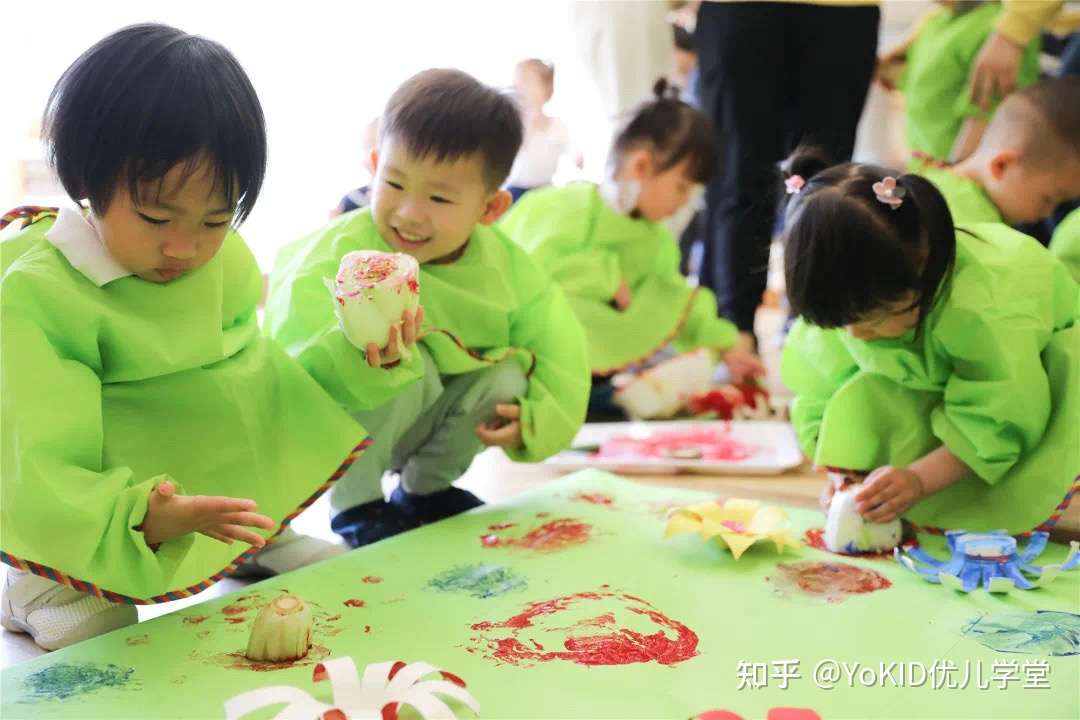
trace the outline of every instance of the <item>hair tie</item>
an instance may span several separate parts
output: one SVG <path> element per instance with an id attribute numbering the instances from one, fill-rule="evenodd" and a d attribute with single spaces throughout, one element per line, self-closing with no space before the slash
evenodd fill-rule
<path id="1" fill-rule="evenodd" d="M 897 180 L 890 176 L 886 176 L 880 181 L 873 184 L 872 189 L 878 201 L 888 205 L 893 211 L 900 207 L 906 194 L 905 188 L 897 185 Z"/>
<path id="2" fill-rule="evenodd" d="M 786 192 L 790 195 L 795 194 L 799 194 L 804 186 L 806 181 L 801 175 L 793 174 L 785 179 L 784 183 L 786 188 Z"/>

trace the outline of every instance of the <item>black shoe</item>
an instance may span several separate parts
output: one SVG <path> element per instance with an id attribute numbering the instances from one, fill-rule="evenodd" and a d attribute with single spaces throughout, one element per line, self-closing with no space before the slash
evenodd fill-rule
<path id="1" fill-rule="evenodd" d="M 413 494 L 407 492 L 399 485 L 393 492 L 387 504 L 396 508 L 404 515 L 411 517 L 420 524 L 432 523 L 461 513 L 484 504 L 482 500 L 473 493 L 459 488 L 453 487 L 427 495 Z"/>
<path id="2" fill-rule="evenodd" d="M 367 545 L 415 528 L 423 524 L 399 507 L 379 499 L 374 501 L 350 508 L 336 515 L 331 522 L 332 530 L 341 536 L 350 547 L 355 548 Z"/>

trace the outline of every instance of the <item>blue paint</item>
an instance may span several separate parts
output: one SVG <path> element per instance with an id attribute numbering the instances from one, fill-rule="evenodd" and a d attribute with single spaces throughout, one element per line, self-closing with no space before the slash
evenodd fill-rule
<path id="1" fill-rule="evenodd" d="M 105 688 L 126 686 L 130 683 L 134 672 L 134 668 L 123 668 L 113 664 L 77 663 L 79 664 L 61 662 L 47 667 L 28 676 L 24 681 L 29 691 L 24 701 L 51 700 L 64 700 L 71 697 L 96 691 Z"/>
<path id="2" fill-rule="evenodd" d="M 510 568 L 496 565 L 476 564 L 475 565 L 459 566 L 450 569 L 431 579 L 428 584 L 428 588 L 444 592 L 468 594 L 476 598 L 484 599 L 524 590 L 528 587 L 526 578 L 513 572 Z"/>
<path id="3" fill-rule="evenodd" d="M 986 614 L 972 621 L 963 629 L 963 633 L 973 637 L 986 647 L 1001 652 L 1049 656 L 1080 655 L 1080 615 L 1066 612 L 1054 611 L 1010 612 Z"/>

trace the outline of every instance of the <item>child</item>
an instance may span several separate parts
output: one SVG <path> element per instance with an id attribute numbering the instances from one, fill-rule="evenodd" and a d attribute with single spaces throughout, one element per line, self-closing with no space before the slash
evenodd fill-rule
<path id="1" fill-rule="evenodd" d="M 538 461 L 566 447 L 583 421 L 589 379 L 583 333 L 560 291 L 499 231 L 489 226 L 510 206 L 510 194 L 500 189 L 522 140 L 521 120 L 511 100 L 456 70 L 427 70 L 406 81 L 392 96 L 381 119 L 378 147 L 371 157 L 376 170 L 372 208 L 345 215 L 280 251 L 272 274 L 266 319 L 270 334 L 343 406 L 368 427 L 380 428 L 371 449 L 352 467 L 331 493 L 332 527 L 355 547 L 481 505 L 476 495 L 452 486 L 484 445 L 503 447 L 515 461 Z M 403 316 L 401 332 L 393 328 L 386 348 L 355 349 L 340 330 L 323 278 L 334 277 L 344 254 L 361 249 L 408 253 L 420 262 L 421 311 Z M 386 503 L 379 482 L 385 470 L 400 470 L 400 484 Z M 405 355 L 399 349 L 415 342 L 417 349 Z"/>
<path id="2" fill-rule="evenodd" d="M 41 647 L 52 650 L 136 621 L 134 603 L 161 602 L 201 591 L 251 556 L 234 541 L 260 548 L 320 493 L 365 434 L 292 360 L 259 334 L 255 314 L 263 283 L 252 254 L 232 228 L 248 216 L 260 192 L 266 160 L 264 120 L 254 89 L 234 57 L 217 43 L 162 25 L 137 25 L 115 32 L 88 50 L 66 71 L 49 97 L 45 131 L 52 163 L 72 200 L 89 200 L 89 211 L 29 209 L 8 214 L 31 223 L 14 239 L 0 286 L 2 410 L 2 558 L 9 568 L 0 617 L 6 630 L 29 632 Z M 282 571 L 336 549 L 311 539 Z"/>
<path id="3" fill-rule="evenodd" d="M 783 379 L 796 395 L 790 414 L 802 446 L 818 465 L 871 472 L 857 500 L 859 511 L 872 522 L 884 522 L 902 515 L 922 526 L 980 531 L 1004 528 L 1016 535 L 1047 521 L 1080 472 L 1080 443 L 1076 443 L 1076 419 L 1080 414 L 1080 290 L 1062 265 L 1032 239 L 1001 224 L 987 223 L 955 227 L 942 195 L 925 179 L 876 166 L 850 163 L 827 169 L 812 152 L 796 151 L 787 185 L 796 189 L 786 211 L 785 252 L 787 288 L 793 311 L 801 316 L 788 337 L 783 356 Z"/>
<path id="4" fill-rule="evenodd" d="M 561 120 L 545 115 L 544 108 L 554 94 L 554 69 L 552 65 L 536 58 L 524 60 L 516 65 L 514 73 L 514 86 L 523 117 L 524 127 L 524 138 L 522 146 L 514 162 L 507 180 L 507 189 L 515 202 L 524 192 L 534 188 L 550 185 L 557 170 L 560 159 L 571 151 L 570 137 L 567 129 Z"/>
<path id="5" fill-rule="evenodd" d="M 938 164 L 925 167 L 918 172 L 934 183 L 945 197 L 955 222 L 1005 222 L 1009 224 L 1032 223 L 1049 216 L 1057 205 L 1080 195 L 1080 77 L 1064 77 L 1043 81 L 1011 95 L 1002 103 L 973 154 L 953 166 Z"/>
<path id="6" fill-rule="evenodd" d="M 587 331 L 590 367 L 595 379 L 602 381 L 622 370 L 648 360 L 672 343 L 680 353 L 702 347 L 718 350 L 738 379 L 762 372 L 761 365 L 731 323 L 717 317 L 715 300 L 707 288 L 691 288 L 679 271 L 678 245 L 661 221 L 675 213 L 691 199 L 694 188 L 710 178 L 716 165 L 716 146 L 707 118 L 697 110 L 669 95 L 665 81 L 657 83 L 655 98 L 642 104 L 617 133 L 609 162 L 610 180 L 601 186 L 584 183 L 535 191 L 514 205 L 500 226 L 562 286 L 575 313 Z M 600 381 L 593 392 L 597 401 L 604 392 Z"/>
<path id="7" fill-rule="evenodd" d="M 979 51 L 993 32 L 1002 12 L 1001 3 L 939 0 L 938 5 L 917 26 L 911 37 L 902 45 L 880 59 L 877 70 L 878 80 L 890 88 L 898 67 L 904 66 L 899 82 L 905 101 L 905 126 L 909 149 L 913 152 L 943 161 L 964 158 L 975 145 L 990 115 L 972 102 L 968 85 L 971 68 Z M 1018 88 L 1030 84 L 1038 78 L 1040 41 L 1037 37 L 1025 46 L 1017 80 Z M 922 161 L 917 158 L 915 164 L 916 169 Z"/>
<path id="8" fill-rule="evenodd" d="M 338 204 L 330 213 L 331 218 L 351 211 L 369 206 L 371 191 L 370 182 L 352 190 L 342 197 Z M 378 117 L 374 117 L 365 127 L 362 148 L 362 157 L 365 172 L 369 178 L 374 177 L 374 168 L 370 165 L 371 151 L 375 148 L 378 128 Z"/>

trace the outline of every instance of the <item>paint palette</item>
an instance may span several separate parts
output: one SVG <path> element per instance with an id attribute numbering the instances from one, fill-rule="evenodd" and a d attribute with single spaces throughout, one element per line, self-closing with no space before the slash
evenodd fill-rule
<path id="1" fill-rule="evenodd" d="M 429 663 L 464 684 L 486 718 L 689 718 L 714 709 L 760 719 L 777 706 L 813 709 L 822 718 L 1074 718 L 1080 716 L 1076 682 L 1080 604 L 1077 580 L 1069 575 L 1044 588 L 1016 595 L 965 594 L 930 585 L 893 561 L 840 557 L 801 546 L 778 555 L 771 544 L 750 546 L 738 561 L 719 545 L 686 535 L 663 540 L 666 509 L 710 500 L 709 493 L 632 483 L 600 472 L 588 471 L 557 480 L 498 507 L 485 507 L 245 588 L 230 596 L 179 610 L 7 669 L 0 678 L 0 718 L 223 718 L 225 701 L 252 690 L 283 686 L 331 703 L 331 682 L 312 682 L 318 663 L 349 656 L 358 668 L 381 663 Z M 302 597 L 314 611 L 313 649 L 307 658 L 291 663 L 250 663 L 243 654 L 257 608 L 285 591 Z M 793 535 L 822 524 L 821 513 L 789 509 Z M 242 720 L 273 719 L 280 707 L 258 710 Z M 929 552 L 942 553 L 942 538 L 919 537 Z M 1043 559 L 1059 563 L 1066 549 L 1049 546 Z M 475 717 L 464 705 L 455 704 L 457 718 Z M 399 720 L 417 717 L 410 709 L 400 709 Z"/>
<path id="2" fill-rule="evenodd" d="M 593 468 L 621 474 L 672 474 L 679 473 L 773 475 L 801 465 L 803 457 L 790 424 L 777 421 L 724 421 L 702 422 L 643 422 L 586 424 L 576 437 L 571 448 L 548 459 L 547 464 L 566 470 Z"/>

